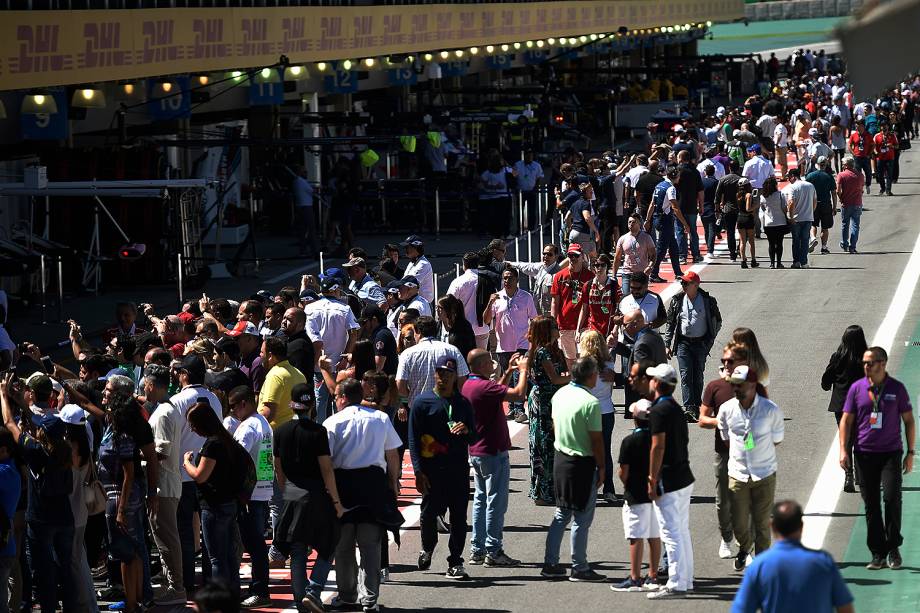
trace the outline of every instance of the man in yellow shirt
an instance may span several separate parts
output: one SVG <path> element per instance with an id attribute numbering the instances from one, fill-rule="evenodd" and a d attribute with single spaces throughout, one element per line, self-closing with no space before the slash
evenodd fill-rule
<path id="1" fill-rule="evenodd" d="M 282 338 L 274 337 L 268 337 L 263 342 L 261 353 L 262 362 L 268 370 L 262 387 L 259 394 L 259 406 L 258 410 L 269 422 L 273 430 L 290 420 L 294 415 L 290 405 L 292 391 L 295 385 L 306 382 L 305 376 L 287 360 L 287 346 Z"/>

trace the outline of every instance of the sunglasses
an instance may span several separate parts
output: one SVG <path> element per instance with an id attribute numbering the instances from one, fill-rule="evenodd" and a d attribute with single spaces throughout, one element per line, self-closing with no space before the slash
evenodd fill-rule
<path id="1" fill-rule="evenodd" d="M 722 359 L 720 360 L 723 365 L 727 365 L 734 364 L 736 360 L 732 359 Z"/>
<path id="2" fill-rule="evenodd" d="M 568 254 L 569 259 L 577 259 L 581 257 L 581 255 L 576 253 L 571 253 L 573 254 Z"/>

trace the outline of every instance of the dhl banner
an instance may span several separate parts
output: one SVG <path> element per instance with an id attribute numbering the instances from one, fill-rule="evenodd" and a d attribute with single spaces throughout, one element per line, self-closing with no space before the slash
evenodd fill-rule
<path id="1" fill-rule="evenodd" d="M 283 53 L 294 63 L 323 61 L 506 43 L 545 38 L 617 31 L 621 27 L 642 28 L 698 22 L 730 20 L 743 15 L 743 0 L 584 0 L 507 4 L 457 4 L 394 6 L 203 9 L 159 9 L 51 11 L 3 11 L 0 21 L 0 90 L 140 78 L 160 75 L 257 67 L 274 64 Z"/>

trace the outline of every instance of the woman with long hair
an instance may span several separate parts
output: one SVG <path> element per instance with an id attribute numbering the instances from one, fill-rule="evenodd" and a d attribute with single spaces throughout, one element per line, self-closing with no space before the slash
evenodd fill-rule
<path id="1" fill-rule="evenodd" d="M 187 411 L 187 420 L 191 431 L 206 439 L 196 461 L 193 452 L 186 452 L 184 459 L 184 468 L 197 485 L 199 501 L 201 508 L 201 528 L 204 541 L 210 557 L 212 577 L 223 579 L 238 595 L 240 590 L 239 566 L 233 541 L 229 537 L 236 521 L 238 508 L 237 494 L 241 468 L 236 460 L 244 450 L 224 427 L 206 398 L 201 398 Z"/>
<path id="2" fill-rule="evenodd" d="M 744 327 L 738 327 L 733 330 L 731 338 L 731 342 L 737 343 L 745 346 L 748 351 L 748 365 L 758 373 L 758 381 L 766 389 L 769 385 L 769 366 L 761 351 L 756 335 L 750 328 Z"/>
<path id="3" fill-rule="evenodd" d="M 471 324 L 467 319 L 464 310 L 463 303 L 453 295 L 445 295 L 437 300 L 436 310 L 442 326 L 442 338 L 446 337 L 445 341 L 454 346 L 465 357 L 469 352 L 476 347 L 476 340 Z"/>
<path id="4" fill-rule="evenodd" d="M 554 456 L 554 433 L 551 412 L 551 400 L 556 391 L 569 382 L 565 358 L 558 345 L 559 329 L 555 319 L 547 316 L 539 316 L 531 320 L 527 335 L 530 346 L 528 354 L 528 368 L 533 386 L 528 400 L 529 416 L 529 439 L 531 470 L 531 484 L 529 496 L 540 506 L 554 506 L 555 498 L 553 474 Z"/>
<path id="5" fill-rule="evenodd" d="M 749 268 L 745 254 L 746 245 L 750 254 L 750 264 L 753 269 L 760 266 L 756 259 L 755 232 L 756 221 L 755 216 L 759 202 L 755 203 L 752 197 L 752 184 L 746 179 L 742 178 L 738 183 L 737 200 L 737 208 L 738 212 L 737 227 L 740 239 L 741 268 Z"/>
<path id="6" fill-rule="evenodd" d="M 596 384 L 590 391 L 597 399 L 600 405 L 602 421 L 602 432 L 604 444 L 605 468 L 605 480 L 603 486 L 603 496 L 606 501 L 612 504 L 616 502 L 616 497 L 613 478 L 612 436 L 615 420 L 615 409 L 612 396 L 614 383 L 613 376 L 615 364 L 608 347 L 605 336 L 595 330 L 588 330 L 582 334 L 579 343 L 579 355 L 594 358 L 598 366 L 599 375 Z"/>
<path id="7" fill-rule="evenodd" d="M 760 214 L 762 225 L 768 239 L 768 252 L 770 260 L 770 269 L 781 269 L 785 266 L 781 263 L 783 252 L 783 237 L 789 232 L 789 228 L 786 213 L 785 200 L 782 193 L 778 189 L 776 177 L 768 177 L 764 182 L 759 198 Z"/>
<path id="8" fill-rule="evenodd" d="M 612 259 L 606 254 L 602 254 L 590 263 L 589 267 L 594 273 L 594 278 L 585 282 L 582 292 L 588 298 L 582 304 L 576 329 L 577 333 L 582 334 L 587 330 L 594 330 L 601 334 L 605 340 L 610 334 L 613 328 L 612 319 L 622 296 L 619 284 L 609 274 Z"/>
<path id="9" fill-rule="evenodd" d="M 822 377 L 821 384 L 823 390 L 832 392 L 828 407 L 828 412 L 833 412 L 838 426 L 842 416 L 843 408 L 850 385 L 864 376 L 862 361 L 867 345 L 863 329 L 858 325 L 850 325 L 845 330 L 837 349 L 830 358 L 828 364 Z M 844 492 L 855 493 L 856 477 L 852 467 L 845 474 Z M 856 437 L 850 436 L 851 442 Z"/>
<path id="10" fill-rule="evenodd" d="M 400 354 L 406 349 L 415 345 L 415 336 L 413 323 L 406 323 L 401 328 L 397 340 L 397 353 Z"/>

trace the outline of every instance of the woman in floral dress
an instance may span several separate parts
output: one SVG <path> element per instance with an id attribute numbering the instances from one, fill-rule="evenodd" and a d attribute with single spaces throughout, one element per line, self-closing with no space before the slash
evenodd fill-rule
<path id="1" fill-rule="evenodd" d="M 528 401 L 531 478 L 530 498 L 539 506 L 555 506 L 553 473 L 554 447 L 554 436 L 551 412 L 551 400 L 556 391 L 569 382 L 565 359 L 558 345 L 559 329 L 555 319 L 545 316 L 539 316 L 531 320 L 527 336 L 531 347 L 528 356 L 528 366 L 533 385 Z"/>

